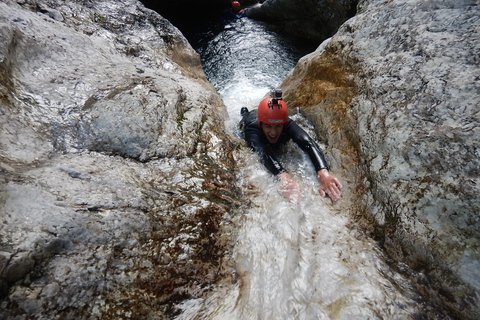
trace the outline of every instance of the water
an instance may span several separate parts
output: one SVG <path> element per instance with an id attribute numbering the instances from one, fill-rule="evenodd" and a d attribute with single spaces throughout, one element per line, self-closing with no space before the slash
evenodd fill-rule
<path id="1" fill-rule="evenodd" d="M 266 93 L 273 88 L 277 87 L 296 63 L 300 57 L 314 50 L 315 48 L 298 43 L 291 39 L 279 36 L 272 28 L 263 23 L 244 18 L 243 19 L 214 21 L 194 32 L 186 34 L 190 41 L 201 57 L 204 71 L 208 79 L 220 93 L 228 109 L 232 123 L 237 123 L 240 119 L 240 108 L 244 106 L 255 108 Z"/>
<path id="2" fill-rule="evenodd" d="M 244 215 L 240 218 L 233 255 L 236 263 L 236 283 L 217 288 L 211 298 L 187 300 L 180 307 L 182 312 L 177 319 L 410 319 L 419 307 L 413 291 L 406 280 L 389 268 L 382 253 L 371 239 L 363 237 L 347 227 L 349 220 L 347 215 L 333 210 L 329 200 L 320 197 L 313 167 L 303 153 L 293 145 L 288 145 L 288 156 L 280 160 L 297 181 L 301 181 L 304 189 L 301 202 L 297 204 L 289 202 L 279 194 L 279 185 L 275 178 L 263 168 L 255 154 L 245 149 L 237 153 L 239 184 L 251 193 L 251 203 Z M 205 72 L 224 100 L 230 115 L 228 126 L 233 132 L 240 117 L 239 111 L 242 106 L 255 107 L 268 91 L 278 85 L 304 52 L 292 47 L 292 43 L 277 35 L 262 24 L 245 18 L 211 25 L 207 31 L 198 31 L 199 38 L 193 44 L 201 55 Z M 305 120 L 296 114 L 296 118 L 312 136 L 314 131 Z"/>

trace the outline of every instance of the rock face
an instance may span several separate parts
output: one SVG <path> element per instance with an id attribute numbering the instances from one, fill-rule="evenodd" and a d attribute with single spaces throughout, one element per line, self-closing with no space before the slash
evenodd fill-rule
<path id="1" fill-rule="evenodd" d="M 279 26 L 281 31 L 300 40 L 306 41 L 317 44 L 334 34 L 342 23 L 355 14 L 356 10 L 357 0 L 305 0 L 301 1 L 289 0 L 267 0 L 262 3 L 248 8 L 245 14 L 251 18 L 269 21 Z"/>
<path id="2" fill-rule="evenodd" d="M 167 1 L 145 0 L 140 1 L 146 6 L 154 10 L 170 21 L 181 30 L 191 28 L 199 25 L 201 21 L 206 21 L 213 18 L 217 18 L 223 13 L 227 11 L 231 8 L 231 0 L 207 0 L 199 1 L 185 0 Z M 244 5 L 250 1 L 241 1 Z"/>
<path id="3" fill-rule="evenodd" d="M 392 1 L 372 0 L 359 3 L 359 14 L 346 22 L 335 36 L 327 40 L 313 53 L 301 59 L 282 85 L 291 108 L 299 107 L 315 124 L 320 136 L 328 137 L 328 154 L 334 154 L 334 167 L 348 184 L 348 191 L 343 205 L 359 223 L 381 241 L 389 255 L 397 262 L 399 267 L 418 281 L 432 301 L 458 319 L 475 319 L 480 312 L 478 297 L 480 293 L 480 223 L 478 215 L 480 208 L 479 192 L 480 144 L 479 114 L 480 102 L 480 8 L 477 1 Z"/>
<path id="4" fill-rule="evenodd" d="M 138 319 L 159 318 L 174 311 L 169 309 L 177 300 L 205 294 L 210 286 L 229 274 L 222 259 L 228 243 L 223 236 L 237 193 L 232 186 L 231 163 L 228 156 L 230 138 L 223 133 L 224 106 L 214 89 L 205 79 L 198 56 L 176 28 L 160 16 L 136 1 L 7 1 L 0 2 L 0 258 L 0 318 L 27 317 L 56 319 L 87 318 L 115 319 L 134 316 Z"/>

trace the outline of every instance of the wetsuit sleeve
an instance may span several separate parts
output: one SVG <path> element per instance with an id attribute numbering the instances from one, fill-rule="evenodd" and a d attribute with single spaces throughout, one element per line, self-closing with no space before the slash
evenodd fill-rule
<path id="1" fill-rule="evenodd" d="M 278 161 L 275 156 L 270 146 L 262 139 L 260 130 L 256 124 L 257 123 L 255 123 L 248 125 L 243 129 L 244 138 L 250 148 L 254 150 L 260 157 L 261 161 L 264 165 L 272 174 L 277 175 L 286 171 Z"/>
<path id="2" fill-rule="evenodd" d="M 287 128 L 287 133 L 291 138 L 303 151 L 307 153 L 312 162 L 314 166 L 316 171 L 324 169 L 328 169 L 328 165 L 326 161 L 323 153 L 316 142 L 299 126 L 293 121 L 289 121 Z"/>

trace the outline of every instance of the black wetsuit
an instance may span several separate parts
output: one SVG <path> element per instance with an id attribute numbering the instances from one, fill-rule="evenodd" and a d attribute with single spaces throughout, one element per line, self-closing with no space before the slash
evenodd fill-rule
<path id="1" fill-rule="evenodd" d="M 239 124 L 242 135 L 249 147 L 258 153 L 262 162 L 269 171 L 276 175 L 286 171 L 278 161 L 274 155 L 273 150 L 287 143 L 288 141 L 293 140 L 302 150 L 308 154 L 317 172 L 322 169 L 328 169 L 327 163 L 322 152 L 318 146 L 308 134 L 291 119 L 285 124 L 282 132 L 277 142 L 273 144 L 269 143 L 263 131 L 258 125 L 257 110 L 253 110 L 245 114 Z"/>

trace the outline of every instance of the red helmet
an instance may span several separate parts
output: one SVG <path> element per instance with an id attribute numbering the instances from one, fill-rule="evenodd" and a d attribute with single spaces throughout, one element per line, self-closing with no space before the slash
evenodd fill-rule
<path id="1" fill-rule="evenodd" d="M 265 123 L 274 125 L 277 124 L 286 124 L 288 121 L 288 112 L 286 103 L 282 100 L 278 99 L 274 99 L 270 97 L 267 97 L 260 102 L 257 112 L 258 120 L 258 124 L 260 128 L 260 123 Z"/>
<path id="2" fill-rule="evenodd" d="M 234 11 L 238 11 L 241 5 L 238 1 L 233 1 L 231 5 Z"/>

